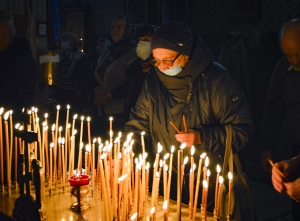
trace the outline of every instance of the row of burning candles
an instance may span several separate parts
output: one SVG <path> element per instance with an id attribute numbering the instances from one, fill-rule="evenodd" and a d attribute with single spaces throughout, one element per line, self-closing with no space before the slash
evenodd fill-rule
<path id="1" fill-rule="evenodd" d="M 147 204 L 148 187 L 149 177 L 149 163 L 146 164 L 146 157 L 144 139 L 144 131 L 141 136 L 143 155 L 135 160 L 136 165 L 134 172 L 132 147 L 133 143 L 129 135 L 122 148 L 120 142 L 121 134 L 120 132 L 114 143 L 112 141 L 112 118 L 109 119 L 110 123 L 110 142 L 106 142 L 104 148 L 100 138 L 94 139 L 91 145 L 90 126 L 90 118 L 87 118 L 88 138 L 89 143 L 86 147 L 85 158 L 86 166 L 85 164 L 86 173 L 91 172 L 92 184 L 92 193 L 95 189 L 95 178 L 99 183 L 105 206 L 110 208 L 105 209 L 107 219 L 110 220 L 114 217 L 130 217 L 127 215 L 132 214 L 131 220 L 139 219 L 139 217 L 144 217 Z M 68 129 L 65 132 L 65 138 L 61 136 L 62 127 L 58 127 L 60 106 L 57 106 L 56 124 L 52 126 L 52 142 L 49 150 L 50 158 L 48 163 L 47 113 L 44 116 L 42 139 L 36 107 L 27 112 L 31 120 L 33 128 L 27 125 L 27 130 L 32 130 L 38 134 L 38 142 L 34 144 L 34 150 L 35 158 L 39 159 L 46 169 L 46 174 L 49 174 L 48 180 L 49 192 L 51 195 L 53 180 L 57 186 L 59 171 L 62 171 L 62 187 L 68 186 L 65 178 L 67 173 L 67 160 L 69 159 L 68 171 L 74 171 L 75 165 L 74 166 L 75 137 L 76 133 L 75 126 L 76 114 L 73 118 L 72 132 L 70 137 L 70 125 L 68 122 L 70 105 L 67 106 L 66 125 Z M 174 146 L 171 153 L 164 156 L 163 160 L 158 160 L 162 147 L 159 143 L 153 170 L 153 177 L 151 203 L 151 207 L 149 218 L 153 218 L 157 207 L 159 182 L 161 175 L 161 169 L 163 172 L 164 204 L 163 208 L 166 208 L 164 217 L 168 216 L 167 210 L 170 197 L 170 191 Z M 203 153 L 199 160 L 196 182 L 196 188 L 194 188 L 194 174 L 196 167 L 194 160 L 194 147 L 192 147 L 190 158 L 191 162 L 189 195 L 190 197 L 189 209 L 190 219 L 195 221 L 196 215 L 196 211 L 200 182 L 202 162 L 205 157 L 205 162 L 203 170 L 203 180 L 201 220 L 206 220 L 206 210 L 208 189 L 210 172 L 208 168 L 208 157 Z M 7 183 L 9 192 L 11 179 L 12 139 L 13 135 L 12 124 L 12 112 L 11 110 L 4 113 L 4 125 L 6 145 L 7 163 Z M 182 170 L 178 170 L 177 189 L 178 198 L 177 205 L 177 215 L 179 221 L 181 218 L 181 198 L 183 175 L 184 168 L 188 158 L 187 156 L 183 162 L 183 149 L 186 144 L 182 144 L 178 151 L 178 163 L 182 166 Z M 219 175 L 221 170 L 219 165 L 217 165 L 217 174 L 215 194 L 215 217 L 218 217 L 223 181 L 223 177 Z M 78 155 L 77 176 L 82 170 L 82 143 L 83 125 L 84 117 L 81 117 L 80 136 L 80 146 Z M 2 125 L 2 121 L 1 117 L 4 109 L 0 108 L 0 130 L 1 137 L 0 148 L 1 164 L 3 164 Z M 232 175 L 229 171 L 228 176 L 229 180 L 228 215 L 230 212 L 230 205 L 232 182 Z M 97 166 L 95 169 L 95 144 L 97 140 L 99 145 Z M 4 187 L 4 178 L 3 165 L 1 165 L 1 182 Z M 16 142 L 16 151 L 19 143 L 20 153 L 23 149 L 22 142 Z M 114 159 L 119 158 L 115 162 L 113 167 L 112 148 L 114 151 Z M 166 161 L 170 155 L 169 168 L 166 164 Z M 8 115 L 10 120 L 10 133 L 8 129 Z M 120 208 L 113 208 L 121 205 L 122 198 L 122 214 Z M 20 125 L 16 126 L 21 130 L 25 130 Z M 92 150 L 88 151 L 90 146 L 92 146 Z M 69 141 L 64 144 L 64 139 Z M 156 162 L 160 162 L 159 168 Z M 134 193 L 132 198 L 130 193 Z M 118 202 L 114 201 L 118 198 Z"/>

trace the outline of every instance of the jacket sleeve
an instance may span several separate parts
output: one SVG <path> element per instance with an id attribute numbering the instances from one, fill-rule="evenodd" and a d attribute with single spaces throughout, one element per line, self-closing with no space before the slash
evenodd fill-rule
<path id="1" fill-rule="evenodd" d="M 135 106 L 131 109 L 130 116 L 129 120 L 126 122 L 125 127 L 125 133 L 129 133 L 133 132 L 135 137 L 135 141 L 139 144 L 141 139 L 137 136 L 140 136 L 143 131 L 145 132 L 145 140 L 146 146 L 149 146 L 150 138 L 149 113 L 149 108 L 151 101 L 151 95 L 150 97 L 147 91 L 147 85 L 145 82 L 144 84 L 141 91 Z M 134 145 L 137 146 L 142 146 L 140 145 Z"/>
<path id="2" fill-rule="evenodd" d="M 283 65 L 285 61 L 283 57 L 276 65 L 273 72 L 267 92 L 266 96 L 266 100 L 264 106 L 264 111 L 261 128 L 261 140 L 262 142 L 260 146 L 262 150 L 272 150 L 273 152 L 279 138 L 280 130 L 282 125 L 284 114 L 285 109 L 284 108 L 284 104 L 279 89 L 280 85 L 283 80 L 288 68 L 287 65 Z"/>
<path id="3" fill-rule="evenodd" d="M 210 152 L 218 152 L 222 153 L 225 149 L 226 134 L 224 125 L 231 124 L 233 129 L 232 148 L 235 153 L 239 152 L 247 143 L 253 134 L 254 130 L 251 113 L 245 96 L 237 81 L 233 79 L 229 73 L 225 70 L 220 73 L 212 75 L 213 79 L 208 80 L 210 82 L 204 90 L 211 103 L 211 109 L 213 113 L 213 116 L 218 124 L 214 125 L 206 124 L 205 123 L 200 126 L 203 133 L 203 141 L 201 145 L 202 147 Z M 220 72 L 220 68 L 219 70 L 214 69 L 213 72 L 215 71 Z"/>

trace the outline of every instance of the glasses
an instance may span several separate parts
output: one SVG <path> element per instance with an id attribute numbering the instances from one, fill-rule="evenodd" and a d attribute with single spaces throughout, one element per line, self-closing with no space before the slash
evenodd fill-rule
<path id="1" fill-rule="evenodd" d="M 150 63 L 155 66 L 155 64 L 156 66 L 158 62 L 162 62 L 160 63 L 166 66 L 173 66 L 173 64 L 176 60 L 181 54 L 180 53 L 172 60 L 158 60 L 152 59 L 151 58 Z"/>

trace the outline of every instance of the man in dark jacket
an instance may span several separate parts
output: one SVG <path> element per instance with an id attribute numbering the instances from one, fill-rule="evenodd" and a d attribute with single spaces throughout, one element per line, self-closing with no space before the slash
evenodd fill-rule
<path id="1" fill-rule="evenodd" d="M 163 147 L 162 156 L 170 151 L 172 145 L 178 148 L 181 143 L 185 142 L 188 147 L 195 146 L 196 151 L 195 156 L 199 158 L 199 153 L 204 152 L 208 153 L 213 164 L 222 163 L 221 158 L 224 154 L 226 133 L 224 125 L 229 124 L 233 127 L 233 151 L 238 152 L 246 145 L 254 130 L 251 116 L 245 96 L 238 83 L 223 66 L 214 61 L 212 54 L 198 34 L 192 33 L 186 23 L 174 22 L 168 22 L 155 32 L 151 42 L 151 46 L 154 60 L 151 61 L 155 66 L 155 73 L 147 75 L 143 88 L 135 106 L 131 111 L 130 119 L 126 124 L 126 131 L 144 131 L 153 145 L 147 147 L 150 158 L 156 151 L 156 145 L 159 141 Z M 177 133 L 170 123 L 172 121 L 182 133 Z M 172 171 L 177 172 L 178 166 L 175 159 Z M 183 114 L 186 120 L 187 131 L 184 132 Z M 171 198 L 176 199 L 176 193 L 172 195 L 171 187 Z M 211 198 L 215 194 L 208 194 Z"/>
<path id="2" fill-rule="evenodd" d="M 300 79 L 300 19 L 295 19 L 286 23 L 281 29 L 279 37 L 279 41 L 282 50 L 285 55 L 278 61 L 274 69 L 268 89 L 264 106 L 264 114 L 262 124 L 262 150 L 261 161 L 263 169 L 270 174 L 271 168 L 268 159 L 273 159 L 273 153 L 280 136 L 280 132 L 284 119 L 286 122 L 288 133 L 290 136 L 293 149 L 292 151 L 294 156 L 298 155 L 300 151 L 300 89 L 299 85 Z M 299 220 L 300 214 L 300 205 L 293 200 L 293 216 L 295 220 Z"/>
<path id="3" fill-rule="evenodd" d="M 20 113 L 23 107 L 29 107 L 34 104 L 35 93 L 36 89 L 37 67 L 36 63 L 31 54 L 30 46 L 28 40 L 14 39 L 15 33 L 15 27 L 11 18 L 6 12 L 0 10 L 0 80 L 0 106 L 5 108 L 6 110 L 11 109 L 16 113 Z"/>

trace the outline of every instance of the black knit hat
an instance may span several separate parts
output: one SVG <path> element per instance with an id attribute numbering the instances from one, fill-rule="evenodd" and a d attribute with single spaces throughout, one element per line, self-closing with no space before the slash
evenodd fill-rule
<path id="1" fill-rule="evenodd" d="M 152 38 L 151 44 L 151 48 L 152 50 L 156 48 L 163 48 L 171 50 L 190 56 L 192 51 L 193 43 L 193 37 L 191 32 L 187 24 L 183 22 L 180 22 L 172 21 L 162 25 L 154 34 Z"/>

